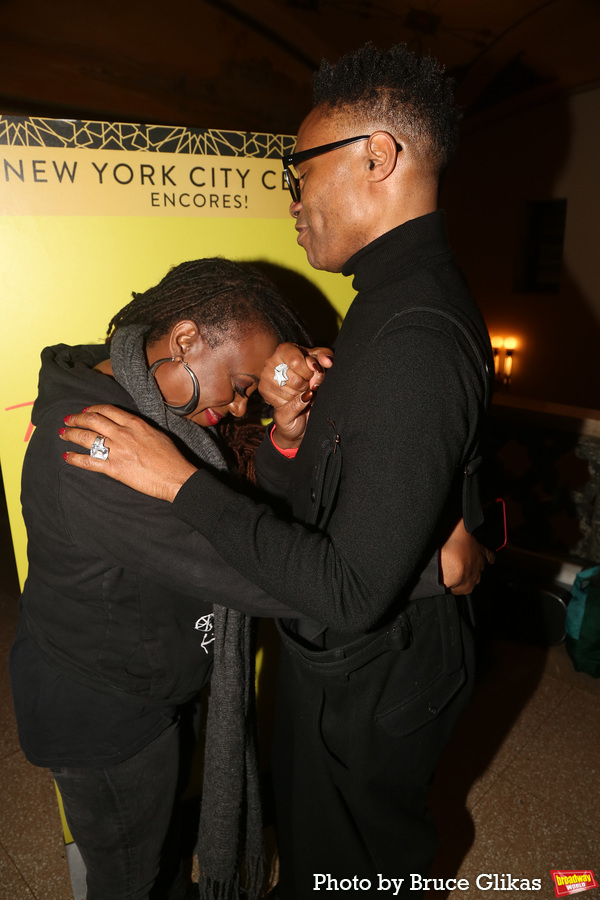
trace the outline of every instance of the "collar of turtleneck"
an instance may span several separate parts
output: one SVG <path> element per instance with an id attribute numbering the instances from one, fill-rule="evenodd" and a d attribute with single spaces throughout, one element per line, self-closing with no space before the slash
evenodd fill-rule
<path id="1" fill-rule="evenodd" d="M 379 283 L 392 277 L 397 277 L 402 271 L 410 266 L 428 261 L 437 256 L 450 253 L 446 236 L 445 214 L 443 210 L 436 211 L 408 221 L 375 239 L 352 256 L 343 266 L 342 274 L 346 276 L 353 275 L 353 288 L 359 293 L 374 287 Z"/>

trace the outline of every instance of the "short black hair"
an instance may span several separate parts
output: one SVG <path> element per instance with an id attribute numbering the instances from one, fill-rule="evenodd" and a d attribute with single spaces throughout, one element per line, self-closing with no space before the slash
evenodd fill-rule
<path id="1" fill-rule="evenodd" d="M 408 134 L 420 144 L 439 172 L 443 171 L 454 154 L 458 141 L 458 124 L 460 113 L 454 102 L 454 81 L 445 74 L 444 68 L 434 58 L 418 55 L 409 50 L 406 44 L 399 44 L 387 49 L 378 49 L 370 42 L 357 50 L 345 54 L 334 64 L 324 60 L 313 78 L 314 106 L 328 106 L 335 110 L 349 112 L 358 120 L 381 122 L 397 140 L 403 134 Z"/>
<path id="2" fill-rule="evenodd" d="M 141 293 L 133 293 L 133 300 L 111 319 L 107 332 L 107 343 L 118 328 L 139 323 L 150 327 L 146 341 L 151 344 L 168 333 L 177 322 L 188 319 L 194 322 L 209 345 L 213 347 L 248 328 L 257 327 L 271 331 L 280 342 L 288 341 L 309 345 L 310 339 L 305 327 L 297 313 L 281 295 L 271 280 L 249 264 L 220 257 L 212 257 L 183 262 L 170 270 L 158 284 Z"/>

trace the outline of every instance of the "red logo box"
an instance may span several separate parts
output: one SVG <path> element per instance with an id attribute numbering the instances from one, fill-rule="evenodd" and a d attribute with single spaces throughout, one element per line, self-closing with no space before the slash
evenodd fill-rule
<path id="1" fill-rule="evenodd" d="M 592 870 L 551 870 L 551 874 L 554 882 L 556 898 L 560 898 L 591 889 L 599 886 L 595 878 Z"/>

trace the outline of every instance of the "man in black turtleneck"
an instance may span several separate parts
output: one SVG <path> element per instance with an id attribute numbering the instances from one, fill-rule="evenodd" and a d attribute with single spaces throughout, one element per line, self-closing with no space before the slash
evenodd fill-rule
<path id="1" fill-rule="evenodd" d="M 260 450 L 257 465 L 264 486 L 287 499 L 292 515 L 287 519 L 224 486 L 206 469 L 195 471 L 158 436 L 155 440 L 121 413 L 115 417 L 128 431 L 94 415 L 73 416 L 73 423 L 92 430 L 80 436 L 68 429 L 66 438 L 88 445 L 96 432 L 104 434 L 111 453 L 106 463 L 70 453 L 68 462 L 96 469 L 173 503 L 173 512 L 206 535 L 228 561 L 265 590 L 306 616 L 297 623 L 283 622 L 274 766 L 281 876 L 276 895 L 284 900 L 306 900 L 322 889 L 360 897 L 411 896 L 411 875 L 427 876 L 436 847 L 435 830 L 427 810 L 428 789 L 442 749 L 468 699 L 473 672 L 471 632 L 458 599 L 441 584 L 436 553 L 461 519 L 465 468 L 474 456 L 489 391 L 490 351 L 486 328 L 446 243 L 444 214 L 437 209 L 439 179 L 455 148 L 457 119 L 451 85 L 434 60 L 415 56 L 402 45 L 382 52 L 369 45 L 331 65 L 323 63 L 315 79 L 315 106 L 300 128 L 295 153 L 284 160 L 299 243 L 314 267 L 353 276 L 357 292 L 337 339 L 333 366 L 317 353 L 327 371 L 317 391 L 314 358 L 286 344 L 265 365 L 260 390 L 275 406 L 275 426 Z M 470 571 L 444 580 L 455 594 L 464 593 L 475 578 Z M 277 389 L 274 365 L 288 364 L 288 383 Z"/>

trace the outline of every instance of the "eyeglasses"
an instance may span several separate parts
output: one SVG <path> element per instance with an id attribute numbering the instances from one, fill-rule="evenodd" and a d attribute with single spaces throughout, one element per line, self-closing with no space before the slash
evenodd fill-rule
<path id="1" fill-rule="evenodd" d="M 284 176 L 294 202 L 299 202 L 301 197 L 300 180 L 297 174 L 293 172 L 291 167 L 295 167 L 299 164 L 307 160 L 356 142 L 369 139 L 372 135 L 362 135 L 337 141 L 281 157 L 284 169 Z M 395 142 L 397 151 L 401 151 L 403 147 L 397 142 Z"/>

